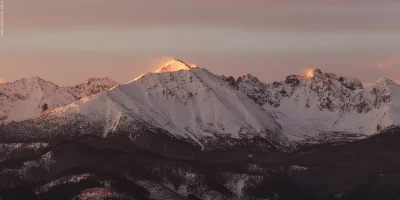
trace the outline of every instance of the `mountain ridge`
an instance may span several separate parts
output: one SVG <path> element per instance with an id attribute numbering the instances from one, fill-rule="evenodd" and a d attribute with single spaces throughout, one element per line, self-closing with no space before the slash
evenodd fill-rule
<path id="1" fill-rule="evenodd" d="M 327 132 L 332 131 L 341 131 L 369 135 L 376 133 L 382 128 L 398 123 L 398 114 L 391 112 L 398 109 L 400 92 L 399 85 L 387 78 L 380 78 L 370 87 L 364 88 L 360 80 L 350 77 L 338 77 L 332 73 L 323 73 L 318 69 L 311 71 L 312 76 L 305 75 L 301 76 L 297 75 L 290 75 L 284 81 L 269 83 L 263 83 L 253 76 L 249 75 L 239 77 L 236 82 L 239 89 L 265 108 L 265 109 L 278 115 L 288 116 L 290 122 L 282 118 L 277 120 L 290 126 L 295 126 L 292 121 L 300 121 L 301 125 L 312 126 L 301 131 L 305 132 L 322 132 L 315 129 L 323 130 Z M 388 112 L 393 116 L 389 117 Z"/>

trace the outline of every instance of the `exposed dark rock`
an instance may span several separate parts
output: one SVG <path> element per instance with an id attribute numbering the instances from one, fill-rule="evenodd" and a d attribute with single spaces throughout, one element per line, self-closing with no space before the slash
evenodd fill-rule
<path id="1" fill-rule="evenodd" d="M 300 81 L 300 77 L 296 75 L 290 75 L 289 77 L 288 75 L 285 81 L 286 84 L 293 84 L 291 85 L 295 86 L 299 85 Z"/>

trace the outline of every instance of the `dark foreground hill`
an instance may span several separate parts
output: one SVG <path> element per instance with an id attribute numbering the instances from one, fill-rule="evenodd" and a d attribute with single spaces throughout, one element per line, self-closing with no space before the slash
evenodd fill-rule
<path id="1" fill-rule="evenodd" d="M 345 144 L 328 144 L 304 148 L 292 153 L 250 151 L 246 149 L 233 149 L 204 152 L 197 155 L 210 159 L 175 159 L 146 151 L 139 147 L 130 145 L 126 138 L 103 138 L 92 136 L 83 136 L 77 139 L 42 143 L 11 143 L 3 142 L 0 146 L 0 199 L 179 199 L 317 199 L 398 199 L 400 195 L 400 140 L 400 128 L 393 128 L 367 139 Z M 191 150 L 186 146 L 181 146 L 181 151 Z"/>

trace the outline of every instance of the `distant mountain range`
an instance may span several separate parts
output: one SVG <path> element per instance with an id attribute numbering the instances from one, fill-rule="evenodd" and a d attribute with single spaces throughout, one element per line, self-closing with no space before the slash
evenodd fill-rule
<path id="1" fill-rule="evenodd" d="M 61 87 L 37 77 L 0 85 L 0 164 L 4 169 L 0 174 L 5 194 L 15 195 L 12 189 L 17 186 L 18 190 L 33 191 L 32 196 L 57 199 L 59 193 L 79 199 L 89 199 L 90 195 L 110 194 L 109 198 L 138 199 L 302 199 L 320 199 L 319 197 L 338 199 L 346 199 L 349 195 L 348 191 L 357 186 L 348 182 L 347 190 L 345 176 L 338 175 L 338 186 L 324 179 L 327 188 L 312 189 L 312 184 L 317 184 L 315 173 L 332 170 L 338 172 L 341 165 L 347 173 L 353 173 L 342 164 L 348 162 L 349 157 L 333 154 L 329 149 L 334 147 L 335 151 L 351 153 L 354 157 L 365 158 L 361 152 L 371 152 L 367 144 L 372 144 L 377 140 L 386 142 L 372 147 L 376 150 L 385 144 L 393 145 L 387 137 L 398 131 L 397 125 L 400 121 L 400 86 L 388 79 L 382 77 L 370 87 L 364 89 L 359 79 L 322 72 L 318 69 L 310 70 L 306 75 L 291 75 L 281 82 L 263 83 L 249 73 L 238 78 L 216 75 L 203 68 L 191 67 L 179 60 L 172 60 L 158 70 L 143 75 L 126 84 L 119 84 L 107 78 L 88 80 L 84 83 L 71 87 Z M 274 180 L 282 184 L 294 184 L 282 190 L 266 183 Z M 123 161 L 129 159 L 145 159 L 138 161 Z M 393 147 L 393 155 L 397 155 L 397 148 Z M 311 185 L 300 186 L 302 181 Z M 329 163 L 326 170 L 322 163 Z M 129 184 L 135 189 L 126 189 Z M 323 156 L 333 156 L 331 160 Z M 381 168 L 373 168 L 383 173 Z M 352 163 L 352 167 L 361 167 Z M 372 159 L 379 161 L 379 156 Z M 295 194 L 300 198 L 288 195 Z"/>

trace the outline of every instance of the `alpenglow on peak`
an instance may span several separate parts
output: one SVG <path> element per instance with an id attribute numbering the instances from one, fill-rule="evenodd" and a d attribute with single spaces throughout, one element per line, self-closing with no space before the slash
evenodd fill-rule
<path id="1" fill-rule="evenodd" d="M 183 70 L 190 70 L 191 68 L 191 67 L 182 61 L 177 59 L 173 59 L 165 64 L 164 66 L 154 72 L 156 73 L 171 72 Z"/>

